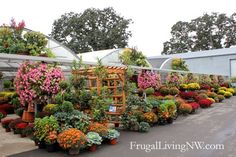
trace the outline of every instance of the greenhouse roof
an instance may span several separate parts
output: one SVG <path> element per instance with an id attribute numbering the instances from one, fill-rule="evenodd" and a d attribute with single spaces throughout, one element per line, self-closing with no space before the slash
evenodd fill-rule
<path id="1" fill-rule="evenodd" d="M 177 54 L 167 55 L 163 55 L 148 57 L 148 60 L 150 60 L 162 58 L 199 58 L 213 56 L 218 56 L 225 55 L 236 54 L 236 47 L 232 47 L 230 48 L 216 49 L 212 50 L 200 51 L 194 52 L 190 52 Z"/>
<path id="2" fill-rule="evenodd" d="M 124 49 L 110 49 L 106 50 L 103 50 L 88 52 L 83 53 L 79 54 L 76 55 L 79 57 L 81 56 L 83 60 L 84 61 L 91 62 L 95 62 L 95 63 L 97 62 L 97 58 L 102 60 L 106 57 L 112 54 L 113 53 L 119 53 Z"/>

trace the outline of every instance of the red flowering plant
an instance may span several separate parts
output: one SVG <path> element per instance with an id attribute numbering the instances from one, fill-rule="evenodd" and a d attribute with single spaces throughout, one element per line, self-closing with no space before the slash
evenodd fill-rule
<path id="1" fill-rule="evenodd" d="M 196 102 L 191 102 L 193 103 L 189 103 L 192 107 L 192 112 L 194 112 L 201 106 Z"/>
<path id="2" fill-rule="evenodd" d="M 9 123 L 15 119 L 9 118 L 11 119 L 2 119 L 1 121 L 3 128 L 9 128 Z"/>
<path id="3" fill-rule="evenodd" d="M 186 92 L 180 92 L 180 94 L 181 98 L 186 99 L 191 99 L 196 98 L 194 97 L 198 94 L 196 92 L 192 91 L 188 91 Z"/>
<path id="4" fill-rule="evenodd" d="M 198 101 L 199 105 L 203 108 L 205 108 L 209 107 L 214 103 L 210 100 L 208 99 L 202 99 Z"/>
<path id="5" fill-rule="evenodd" d="M 14 81 L 16 89 L 16 91 L 19 96 L 20 101 L 23 106 L 36 103 L 41 104 L 46 103 L 47 100 L 59 92 L 59 85 L 60 81 L 64 80 L 64 76 L 61 69 L 45 63 L 32 63 L 28 61 L 25 61 L 19 68 L 16 76 Z"/>
<path id="6" fill-rule="evenodd" d="M 138 87 L 142 89 L 146 89 L 150 87 L 154 87 L 152 88 L 157 89 L 161 86 L 161 79 L 160 75 L 151 71 L 143 71 L 139 73 L 138 78 Z"/>
<path id="7" fill-rule="evenodd" d="M 23 130 L 27 127 L 28 124 L 24 122 L 23 122 L 16 124 L 15 128 L 17 133 L 20 133 L 21 134 Z"/>

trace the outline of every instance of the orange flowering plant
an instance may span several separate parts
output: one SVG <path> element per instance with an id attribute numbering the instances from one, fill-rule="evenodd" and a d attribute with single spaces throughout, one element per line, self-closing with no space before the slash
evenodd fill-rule
<path id="1" fill-rule="evenodd" d="M 61 148 L 62 147 L 64 149 L 76 148 L 80 148 L 80 146 L 85 145 L 86 141 L 87 141 L 86 139 L 86 135 L 84 133 L 77 129 L 73 128 L 66 130 L 58 135 L 58 139 L 57 140 Z"/>
<path id="2" fill-rule="evenodd" d="M 102 124 L 95 122 L 97 123 L 91 123 L 88 130 L 91 132 L 97 132 L 100 136 L 105 137 L 108 133 L 108 127 Z"/>
<path id="3" fill-rule="evenodd" d="M 50 132 L 49 132 L 47 137 L 46 135 L 45 142 L 48 144 L 52 144 L 56 143 L 57 139 L 57 134 L 58 136 L 57 131 L 56 132 L 55 130 Z"/>

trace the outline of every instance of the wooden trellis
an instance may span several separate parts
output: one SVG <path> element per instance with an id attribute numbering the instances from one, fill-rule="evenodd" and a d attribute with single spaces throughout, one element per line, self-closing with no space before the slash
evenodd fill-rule
<path id="1" fill-rule="evenodd" d="M 120 115 L 124 113 L 126 105 L 126 96 L 124 88 L 125 84 L 125 75 L 127 68 L 125 67 L 120 67 L 108 66 L 107 68 L 106 66 L 107 72 L 107 77 L 102 79 L 97 76 L 96 75 L 94 71 L 94 67 L 91 67 L 87 69 L 74 70 L 72 73 L 76 80 L 76 77 L 81 76 L 86 76 L 87 78 L 87 88 L 90 89 L 96 89 L 98 94 L 100 94 L 102 86 L 107 86 L 108 89 L 111 94 L 111 98 L 113 98 L 113 104 L 110 104 L 110 106 L 114 107 L 114 111 L 110 112 L 112 111 L 107 112 L 109 118 L 109 122 L 117 124 L 120 123 Z"/>

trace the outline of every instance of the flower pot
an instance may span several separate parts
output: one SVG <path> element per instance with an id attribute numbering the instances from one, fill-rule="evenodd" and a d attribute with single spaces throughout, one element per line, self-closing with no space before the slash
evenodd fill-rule
<path id="1" fill-rule="evenodd" d="M 80 148 L 71 148 L 68 150 L 68 154 L 71 155 L 78 155 L 80 151 Z"/>
<path id="2" fill-rule="evenodd" d="M 112 145 L 116 145 L 117 143 L 117 139 L 113 139 L 108 142 Z"/>
<path id="3" fill-rule="evenodd" d="M 27 136 L 25 134 L 21 134 L 21 138 L 23 138 Z"/>
<path id="4" fill-rule="evenodd" d="M 168 124 L 172 124 L 173 122 L 173 118 L 168 118 L 167 121 Z"/>
<path id="5" fill-rule="evenodd" d="M 7 132 L 11 132 L 11 129 L 9 128 L 5 128 L 6 133 Z"/>
<path id="6" fill-rule="evenodd" d="M 119 127 L 119 123 L 115 123 L 115 127 L 119 128 L 117 127 Z"/>
<path id="7" fill-rule="evenodd" d="M 26 111 L 24 111 L 22 116 L 22 120 L 26 122 L 33 122 L 34 120 L 34 113 Z"/>
<path id="8" fill-rule="evenodd" d="M 38 147 L 39 149 L 43 149 L 46 148 L 45 142 L 43 141 L 39 141 L 38 143 Z"/>
<path id="9" fill-rule="evenodd" d="M 46 150 L 49 152 L 54 152 L 58 151 L 57 146 L 57 144 L 55 143 L 53 144 L 46 144 Z"/>
<path id="10" fill-rule="evenodd" d="M 97 147 L 97 145 L 93 145 L 89 147 L 89 151 L 94 152 L 96 151 Z"/>

